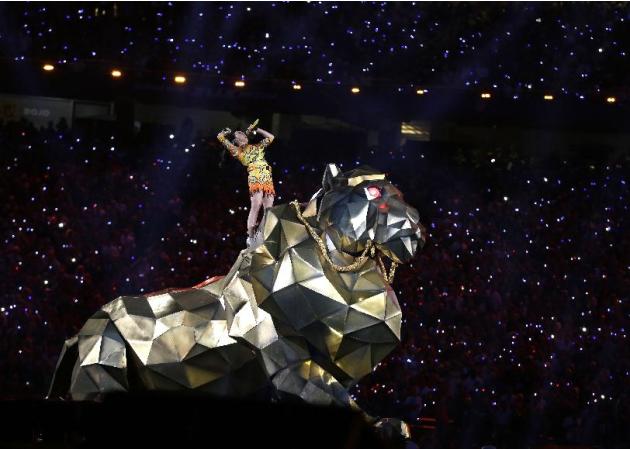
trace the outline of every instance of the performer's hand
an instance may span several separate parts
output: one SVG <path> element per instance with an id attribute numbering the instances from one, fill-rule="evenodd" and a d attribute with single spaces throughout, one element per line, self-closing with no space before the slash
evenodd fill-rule
<path id="1" fill-rule="evenodd" d="M 221 132 L 223 134 L 228 134 L 232 132 L 230 128 L 228 127 L 224 128 Z"/>

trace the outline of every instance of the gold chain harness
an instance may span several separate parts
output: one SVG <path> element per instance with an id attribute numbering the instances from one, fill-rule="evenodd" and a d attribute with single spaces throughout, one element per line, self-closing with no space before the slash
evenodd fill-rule
<path id="1" fill-rule="evenodd" d="M 345 272 L 354 271 L 363 265 L 369 257 L 368 252 L 373 258 L 376 254 L 376 260 L 386 280 L 390 284 L 393 282 L 396 268 L 398 264 L 392 260 L 389 272 L 389 274 L 376 247 L 371 239 L 368 239 L 365 247 L 360 256 L 356 258 L 354 262 L 348 265 L 339 265 L 333 262 L 328 253 L 327 246 L 321 238 L 303 216 L 300 210 L 300 206 L 297 200 L 289 202 L 295 209 L 297 216 L 300 221 L 306 228 L 311 237 L 314 239 L 318 246 L 322 255 L 329 264 L 338 272 Z"/>

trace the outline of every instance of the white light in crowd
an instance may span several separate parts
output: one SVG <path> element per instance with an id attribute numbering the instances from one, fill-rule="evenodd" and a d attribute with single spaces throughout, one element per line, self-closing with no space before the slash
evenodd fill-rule
<path id="1" fill-rule="evenodd" d="M 292 86 L 293 90 L 301 90 L 302 88 L 303 87 L 299 84 L 293 84 Z"/>
<path id="2" fill-rule="evenodd" d="M 416 90 L 416 92 L 418 95 L 423 95 L 427 93 L 428 91 L 425 89 L 420 89 Z"/>
<path id="3" fill-rule="evenodd" d="M 43 68 L 44 71 L 52 71 L 54 70 L 54 66 L 51 64 L 44 64 L 42 68 Z"/>
<path id="4" fill-rule="evenodd" d="M 352 87 L 351 92 L 354 94 L 358 94 L 360 92 L 360 88 L 358 87 Z"/>
<path id="5" fill-rule="evenodd" d="M 491 98 L 491 94 L 487 92 L 483 92 L 482 94 L 481 92 L 481 98 L 484 99 L 489 99 Z"/>
<path id="6" fill-rule="evenodd" d="M 544 100 L 548 101 L 552 101 L 554 99 L 553 95 L 549 94 L 545 94 L 543 98 L 544 98 Z"/>
<path id="7" fill-rule="evenodd" d="M 120 78 L 122 76 L 122 72 L 118 69 L 113 69 L 111 72 L 111 76 L 114 78 Z"/>
<path id="8" fill-rule="evenodd" d="M 242 80 L 237 80 L 236 82 L 235 80 L 234 86 L 240 88 L 245 87 L 245 82 Z"/>
<path id="9" fill-rule="evenodd" d="M 182 84 L 186 83 L 186 77 L 181 75 L 178 75 L 174 77 L 174 82 L 178 84 Z"/>
<path id="10" fill-rule="evenodd" d="M 616 101 L 616 97 L 612 97 L 611 95 L 611 97 L 607 97 L 606 101 L 609 103 L 615 103 Z"/>

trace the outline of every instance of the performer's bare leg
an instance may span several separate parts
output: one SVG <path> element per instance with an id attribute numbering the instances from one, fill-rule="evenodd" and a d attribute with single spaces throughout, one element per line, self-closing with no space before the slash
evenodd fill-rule
<path id="1" fill-rule="evenodd" d="M 247 221 L 247 229 L 248 237 L 253 238 L 256 230 L 257 219 L 260 209 L 263 204 L 263 191 L 257 191 L 251 195 L 251 205 L 249 215 Z"/>
<path id="2" fill-rule="evenodd" d="M 275 198 L 274 195 L 264 195 L 262 199 L 263 205 L 263 206 L 265 209 L 273 206 L 274 198 Z"/>

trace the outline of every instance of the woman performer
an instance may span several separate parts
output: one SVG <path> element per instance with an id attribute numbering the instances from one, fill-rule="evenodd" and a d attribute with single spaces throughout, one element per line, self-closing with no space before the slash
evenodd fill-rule
<path id="1" fill-rule="evenodd" d="M 265 148 L 273 141 L 274 136 L 266 130 L 257 127 L 258 119 L 244 131 L 235 130 L 232 142 L 226 136 L 232 132 L 229 128 L 225 128 L 216 136 L 230 153 L 234 157 L 247 167 L 249 192 L 251 201 L 251 206 L 247 221 L 247 247 L 254 245 L 259 212 L 262 205 L 265 209 L 273 205 L 275 194 L 271 167 L 265 158 Z M 249 143 L 248 135 L 259 134 L 264 137 L 259 143 L 253 144 Z"/>

